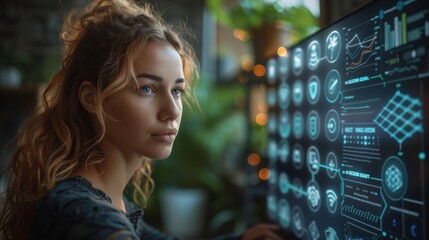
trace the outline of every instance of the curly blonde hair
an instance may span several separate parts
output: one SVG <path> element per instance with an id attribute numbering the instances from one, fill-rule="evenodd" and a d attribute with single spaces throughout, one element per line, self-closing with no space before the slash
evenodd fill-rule
<path id="1" fill-rule="evenodd" d="M 69 178 L 76 170 L 85 165 L 103 162 L 103 153 L 98 146 L 105 133 L 105 113 L 103 107 L 106 98 L 126 88 L 135 78 L 133 62 L 139 49 L 144 48 L 147 41 L 155 41 L 173 46 L 180 54 L 183 65 L 188 93 L 198 78 L 197 63 L 193 49 L 184 39 L 184 31 L 177 32 L 170 26 L 165 23 L 149 4 L 140 5 L 127 0 L 94 0 L 81 12 L 74 10 L 65 18 L 60 36 L 63 46 L 63 56 L 60 70 L 53 78 L 44 92 L 42 109 L 22 125 L 16 138 L 17 150 L 6 173 L 7 179 L 6 202 L 1 219 L 1 229 L 5 239 L 24 239 L 31 223 L 37 201 L 44 197 L 59 181 Z M 150 160 L 146 158 L 131 180 L 135 200 L 144 208 L 154 185 Z M 84 81 L 90 81 L 98 89 L 96 121 L 91 121 L 90 115 L 81 105 L 78 97 L 80 85 Z M 192 94 L 185 95 L 186 104 L 193 100 Z"/>

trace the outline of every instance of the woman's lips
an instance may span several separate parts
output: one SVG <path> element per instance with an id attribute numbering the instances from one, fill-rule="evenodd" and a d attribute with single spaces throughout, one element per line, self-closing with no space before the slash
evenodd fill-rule
<path id="1" fill-rule="evenodd" d="M 165 130 L 164 130 L 154 134 L 152 134 L 152 137 L 156 140 L 165 143 L 173 143 L 177 133 L 177 130 L 175 129 L 167 129 Z"/>

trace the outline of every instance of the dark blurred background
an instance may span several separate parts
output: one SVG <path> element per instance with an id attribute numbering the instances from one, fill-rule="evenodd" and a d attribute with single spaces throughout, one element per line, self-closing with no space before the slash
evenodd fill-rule
<path id="1" fill-rule="evenodd" d="M 177 25 L 181 22 L 185 22 L 196 37 L 188 39 L 194 47 L 201 65 L 201 79 L 197 95 L 202 111 L 185 109 L 181 129 L 172 154 L 168 159 L 156 162 L 154 176 L 156 188 L 145 211 L 146 221 L 167 233 L 190 238 L 206 238 L 225 233 L 240 232 L 247 227 L 256 223 L 268 221 L 265 212 L 265 185 L 270 176 L 266 163 L 266 137 L 267 111 L 264 79 L 265 71 L 264 62 L 268 56 L 287 54 L 287 48 L 320 28 L 333 22 L 369 1 L 366 0 L 262 0 L 150 0 L 170 24 Z M 58 35 L 64 14 L 73 8 L 82 8 L 89 0 L 0 0 L 0 150 L 0 171 L 4 169 L 13 152 L 13 146 L 6 148 L 7 143 L 15 135 L 20 123 L 40 105 L 40 96 L 47 82 L 60 67 L 60 46 Z"/>

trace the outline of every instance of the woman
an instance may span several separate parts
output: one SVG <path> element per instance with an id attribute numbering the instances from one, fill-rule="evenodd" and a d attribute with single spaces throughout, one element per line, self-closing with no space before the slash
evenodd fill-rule
<path id="1" fill-rule="evenodd" d="M 171 153 L 172 146 L 179 129 L 182 112 L 182 101 L 192 101 L 191 90 L 197 76 L 194 52 L 178 33 L 174 32 L 148 5 L 140 6 L 125 0 L 95 0 L 87 6 L 81 14 L 73 13 L 67 17 L 60 35 L 63 42 L 63 58 L 61 70 L 55 75 L 45 91 L 43 110 L 23 125 L 18 136 L 18 148 L 7 173 L 8 181 L 6 202 L 1 225 L 5 239 L 167 239 L 164 235 L 145 224 L 142 218 L 142 211 L 122 195 L 129 182 L 135 190 L 134 197 L 144 207 L 154 183 L 151 177 L 150 159 L 164 159 Z M 273 232 L 277 227 L 269 225 L 259 225 L 246 231 L 242 239 L 250 239 L 259 237 L 276 238 Z"/>

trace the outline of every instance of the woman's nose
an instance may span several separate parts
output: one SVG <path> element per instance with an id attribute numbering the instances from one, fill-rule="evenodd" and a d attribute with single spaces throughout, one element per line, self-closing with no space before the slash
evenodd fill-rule
<path id="1" fill-rule="evenodd" d="M 182 110 L 181 100 L 174 97 L 170 94 L 170 96 L 166 97 L 163 100 L 162 98 L 160 103 L 161 107 L 161 110 L 159 114 L 159 119 L 163 121 L 170 120 L 174 120 L 178 118 L 181 114 Z"/>

